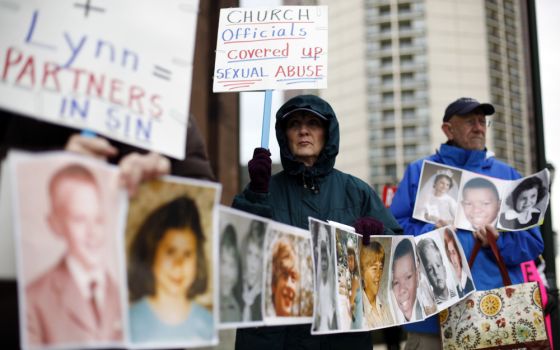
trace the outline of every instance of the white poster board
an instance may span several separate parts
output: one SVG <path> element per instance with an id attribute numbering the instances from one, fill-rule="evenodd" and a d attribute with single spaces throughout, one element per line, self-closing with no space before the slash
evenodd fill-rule
<path id="1" fill-rule="evenodd" d="M 267 8 L 233 8 L 221 9 L 218 32 L 213 92 L 230 92 L 264 90 L 317 89 L 327 88 L 328 7 L 324 6 L 282 6 Z"/>
<path id="2" fill-rule="evenodd" d="M 119 141 L 163 153 L 176 158 L 184 158 L 191 85 L 198 4 L 198 0 L 168 1 L 149 0 L 91 1 L 69 1 L 12 0 L 1 2 L 0 11 L 0 108 L 61 125 L 90 130 Z"/>

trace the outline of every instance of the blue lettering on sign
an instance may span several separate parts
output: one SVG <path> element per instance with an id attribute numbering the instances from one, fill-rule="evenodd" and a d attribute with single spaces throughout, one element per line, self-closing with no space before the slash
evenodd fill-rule
<path id="1" fill-rule="evenodd" d="M 105 124 L 109 132 L 114 133 L 132 140 L 142 142 L 146 142 L 150 143 L 151 139 L 153 122 L 153 118 L 144 118 L 137 116 L 124 113 L 123 115 L 116 108 L 110 107 L 107 110 L 107 116 Z"/>
<path id="2" fill-rule="evenodd" d="M 269 75 L 264 74 L 263 67 L 250 67 L 246 68 L 225 68 L 227 69 L 220 68 L 216 70 L 216 79 L 244 79 L 265 77 Z"/>
<path id="3" fill-rule="evenodd" d="M 119 64 L 124 68 L 129 68 L 133 71 L 137 71 L 139 64 L 139 55 L 135 52 L 126 48 L 119 50 L 114 44 L 109 41 L 101 39 L 93 40 L 84 35 L 72 35 L 67 30 L 62 33 L 64 43 L 63 46 L 69 50 L 67 57 L 62 65 L 63 68 L 71 68 L 75 61 L 80 57 L 88 55 L 96 59 L 100 59 L 104 57 L 111 63 Z M 38 27 L 39 11 L 35 10 L 32 15 L 24 42 L 47 49 L 57 50 L 58 46 L 52 43 L 41 42 L 35 39 L 36 32 Z"/>
<path id="4" fill-rule="evenodd" d="M 84 99 L 83 101 L 79 101 L 72 97 L 68 98 L 63 97 L 61 101 L 59 112 L 59 117 L 68 117 L 72 118 L 77 117 L 81 117 L 82 120 L 86 120 L 88 116 L 90 101 L 89 99 Z"/>

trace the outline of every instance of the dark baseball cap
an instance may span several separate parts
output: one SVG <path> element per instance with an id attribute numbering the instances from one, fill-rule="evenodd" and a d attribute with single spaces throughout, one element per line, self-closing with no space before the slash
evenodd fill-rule
<path id="1" fill-rule="evenodd" d="M 486 103 L 479 103 L 476 99 L 467 97 L 462 97 L 453 102 L 447 106 L 443 119 L 444 123 L 445 122 L 449 121 L 452 116 L 457 115 L 461 116 L 468 114 L 472 112 L 476 109 L 478 109 L 485 115 L 491 115 L 495 113 L 495 109 L 492 104 Z"/>

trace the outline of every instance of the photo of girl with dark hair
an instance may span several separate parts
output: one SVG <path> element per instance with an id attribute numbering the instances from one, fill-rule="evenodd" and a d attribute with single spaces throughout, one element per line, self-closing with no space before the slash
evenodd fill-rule
<path id="1" fill-rule="evenodd" d="M 537 205 L 548 195 L 547 187 L 543 185 L 543 181 L 537 176 L 526 178 L 515 187 L 506 201 L 507 209 L 500 215 L 499 224 L 506 229 L 514 230 L 527 228 L 538 224 L 542 213 Z"/>
<path id="2" fill-rule="evenodd" d="M 132 342 L 155 342 L 176 343 L 188 341 L 211 341 L 214 335 L 214 323 L 212 313 L 204 306 L 195 301 L 195 297 L 206 292 L 208 283 L 208 263 L 204 249 L 205 235 L 202 229 L 199 210 L 194 200 L 184 195 L 160 205 L 145 218 L 131 242 L 128 267 L 130 332 Z"/>

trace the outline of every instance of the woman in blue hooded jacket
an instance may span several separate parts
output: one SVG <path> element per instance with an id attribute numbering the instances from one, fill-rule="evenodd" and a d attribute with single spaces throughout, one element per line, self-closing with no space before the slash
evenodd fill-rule
<path id="1" fill-rule="evenodd" d="M 308 216 L 323 220 L 330 220 L 355 227 L 356 231 L 364 235 L 364 244 L 369 244 L 369 234 L 401 234 L 401 228 L 370 186 L 358 178 L 335 169 L 334 165 L 339 147 L 339 125 L 333 109 L 327 102 L 316 96 L 310 95 L 301 95 L 288 100 L 277 112 L 275 126 L 283 170 L 271 177 L 271 163 L 269 151 L 261 148 L 255 149 L 253 158 L 249 163 L 249 173 L 251 181 L 246 189 L 234 199 L 233 207 L 294 226 L 308 229 Z M 372 346 L 371 332 L 345 333 L 330 335 L 310 335 L 311 325 L 295 325 L 242 329 L 237 330 L 236 349 L 336 349 L 371 350 Z"/>

